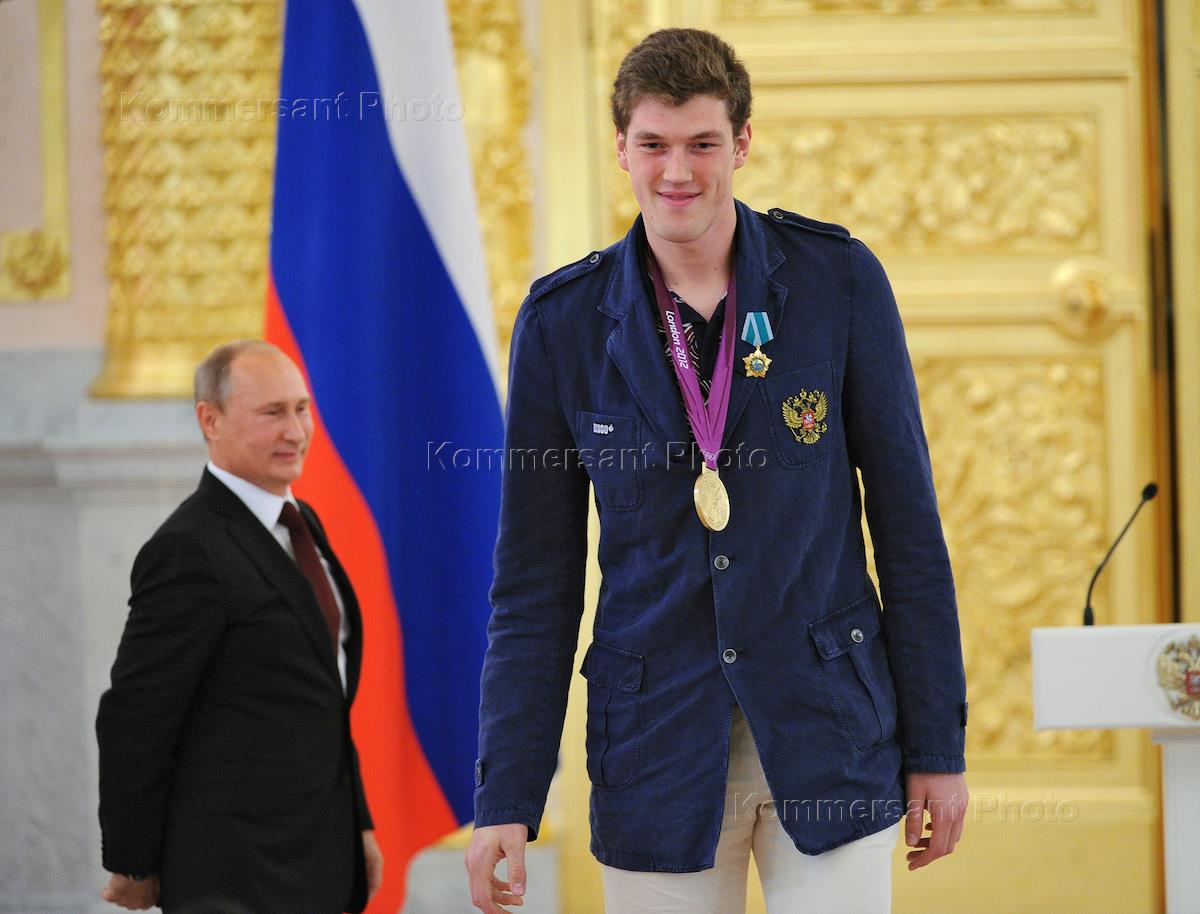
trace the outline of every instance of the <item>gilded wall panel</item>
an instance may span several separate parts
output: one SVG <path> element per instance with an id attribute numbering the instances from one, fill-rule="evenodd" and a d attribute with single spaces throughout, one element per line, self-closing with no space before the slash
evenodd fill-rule
<path id="1" fill-rule="evenodd" d="M 1034 626 L 1079 624 L 1083 595 L 1080 584 L 1090 578 L 1096 557 L 1107 547 L 1105 489 L 1109 436 L 1122 433 L 1105 420 L 1102 363 L 1097 355 L 1035 357 L 919 357 L 914 359 L 944 527 L 955 570 L 971 709 L 968 745 L 971 754 L 1044 759 L 1056 756 L 1107 758 L 1114 752 L 1111 731 L 1034 731 L 1032 724 L 1029 630 Z M 1095 602 L 1100 606 L 1107 598 L 1102 578 Z"/>
<path id="2" fill-rule="evenodd" d="M 192 368 L 217 342 L 261 334 L 268 250 L 280 56 L 281 6 L 278 0 L 172 3 L 132 0 L 100 0 L 102 45 L 101 75 L 111 293 L 106 367 L 92 390 L 100 396 L 184 396 L 190 393 Z"/>
<path id="3" fill-rule="evenodd" d="M 944 13 L 985 13 L 989 14 L 1091 12 L 1095 7 L 1094 0 L 722 0 L 721 9 L 722 18 L 728 20 L 774 18 L 803 18 L 814 14 L 921 15 Z"/>
<path id="4" fill-rule="evenodd" d="M 1023 115 L 978 117 L 855 118 L 819 120 L 758 117 L 751 152 L 752 164 L 736 174 L 736 194 L 760 211 L 779 205 L 818 219 L 844 224 L 871 246 L 887 251 L 911 254 L 1021 255 L 1060 252 L 1065 256 L 1099 251 L 1098 123 L 1093 115 Z M 624 232 L 638 211 L 627 181 L 611 182 L 609 229 L 613 235 Z"/>
<path id="5" fill-rule="evenodd" d="M 515 315 L 531 281 L 533 224 L 532 203 L 532 179 L 524 133 L 530 117 L 531 65 L 523 33 L 519 4 L 510 0 L 450 0 L 448 7 L 455 47 L 458 74 L 463 103 L 492 300 L 503 352 L 507 348 Z"/>
<path id="6" fill-rule="evenodd" d="M 40 174 L 29 176 L 38 185 L 33 215 L 21 206 L 22 217 L 32 215 L 31 224 L 18 220 L 16 224 L 6 224 L 0 232 L 0 302 L 66 298 L 70 291 L 70 247 L 67 146 L 66 142 L 65 31 L 63 0 L 28 0 L 3 10 L 9 40 L 19 41 L 36 34 L 34 47 L 10 49 L 22 68 L 19 72 L 11 62 L 0 76 L 0 143 L 24 143 L 27 125 L 19 119 L 27 112 L 37 118 L 38 133 L 28 154 L 40 165 Z M 9 93 L 31 94 L 36 100 L 9 98 Z M 1 39 L 0 52 L 7 52 Z"/>

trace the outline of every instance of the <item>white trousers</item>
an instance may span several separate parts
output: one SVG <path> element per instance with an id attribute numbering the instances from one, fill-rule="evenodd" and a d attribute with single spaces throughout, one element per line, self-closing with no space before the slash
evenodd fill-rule
<path id="1" fill-rule="evenodd" d="M 735 705 L 731 733 L 727 791 L 722 825 L 713 868 L 694 873 L 633 872 L 602 865 L 606 914 L 744 914 L 749 859 L 752 852 L 761 878 L 768 914 L 889 914 L 891 907 L 891 860 L 901 823 L 816 856 L 800 854 L 781 825 L 744 714 Z"/>

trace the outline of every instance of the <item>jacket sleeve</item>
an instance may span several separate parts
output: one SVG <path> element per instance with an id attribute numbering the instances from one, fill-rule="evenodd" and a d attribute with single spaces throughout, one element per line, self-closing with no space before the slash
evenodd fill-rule
<path id="1" fill-rule="evenodd" d="M 966 718 L 965 681 L 953 577 L 940 519 L 914 376 L 898 309 L 883 267 L 866 246 L 856 240 L 849 243 L 850 309 L 849 350 L 844 384 L 845 424 L 850 455 L 861 475 L 880 588 L 889 660 L 896 688 L 901 723 L 900 734 L 905 770 L 912 772 L 962 772 L 965 768 L 964 750 Z"/>
<path id="2" fill-rule="evenodd" d="M 160 868 L 166 807 L 172 776 L 172 756 L 201 674 L 226 626 L 228 600 L 200 541 L 177 533 L 157 534 L 141 550 L 133 567 L 130 609 L 111 675 L 111 686 L 101 697 L 96 723 L 99 751 L 99 785 L 103 867 L 112 873 L 155 874 Z"/>
<path id="3" fill-rule="evenodd" d="M 548 788 L 555 770 L 583 604 L 586 551 L 588 477 L 575 456 L 574 443 L 559 394 L 554 369 L 554 358 L 534 303 L 527 299 L 516 320 L 511 347 L 500 518 L 490 599 L 492 610 L 481 680 L 479 755 L 475 768 L 475 826 L 521 823 L 529 828 L 529 840 L 536 839 Z"/>
<path id="4" fill-rule="evenodd" d="M 367 801 L 364 784 L 360 769 L 359 758 L 356 747 L 351 743 L 352 757 L 354 768 L 355 798 L 359 829 L 366 831 L 375 829 Z"/>

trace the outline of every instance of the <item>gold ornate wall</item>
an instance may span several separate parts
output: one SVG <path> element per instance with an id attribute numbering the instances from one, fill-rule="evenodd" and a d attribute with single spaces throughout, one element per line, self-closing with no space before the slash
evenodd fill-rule
<path id="1" fill-rule="evenodd" d="M 262 333 L 275 142 L 272 100 L 278 97 L 282 6 L 280 0 L 98 0 L 102 15 L 103 130 L 111 291 L 105 366 L 92 391 L 99 397 L 189 397 L 194 365 L 219 342 Z M 528 283 L 532 233 L 531 188 L 524 133 L 530 114 L 530 71 L 517 0 L 452 0 L 449 6 L 476 185 L 497 324 L 504 340 Z"/>
<path id="2" fill-rule="evenodd" d="M 103 141 L 105 152 L 108 270 L 111 284 L 105 366 L 92 391 L 95 396 L 189 397 L 194 367 L 217 343 L 262 334 L 276 120 L 257 103 L 278 96 L 281 21 L 280 0 L 203 0 L 172 2 L 157 0 L 98 0 L 101 12 Z"/>

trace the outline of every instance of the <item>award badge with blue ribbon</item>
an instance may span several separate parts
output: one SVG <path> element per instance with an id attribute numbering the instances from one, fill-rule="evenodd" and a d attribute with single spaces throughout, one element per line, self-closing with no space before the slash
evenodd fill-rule
<path id="1" fill-rule="evenodd" d="M 748 312 L 745 319 L 741 339 L 755 347 L 754 351 L 743 359 L 747 377 L 764 378 L 772 360 L 761 350 L 761 346 L 774 338 L 767 312 Z"/>

